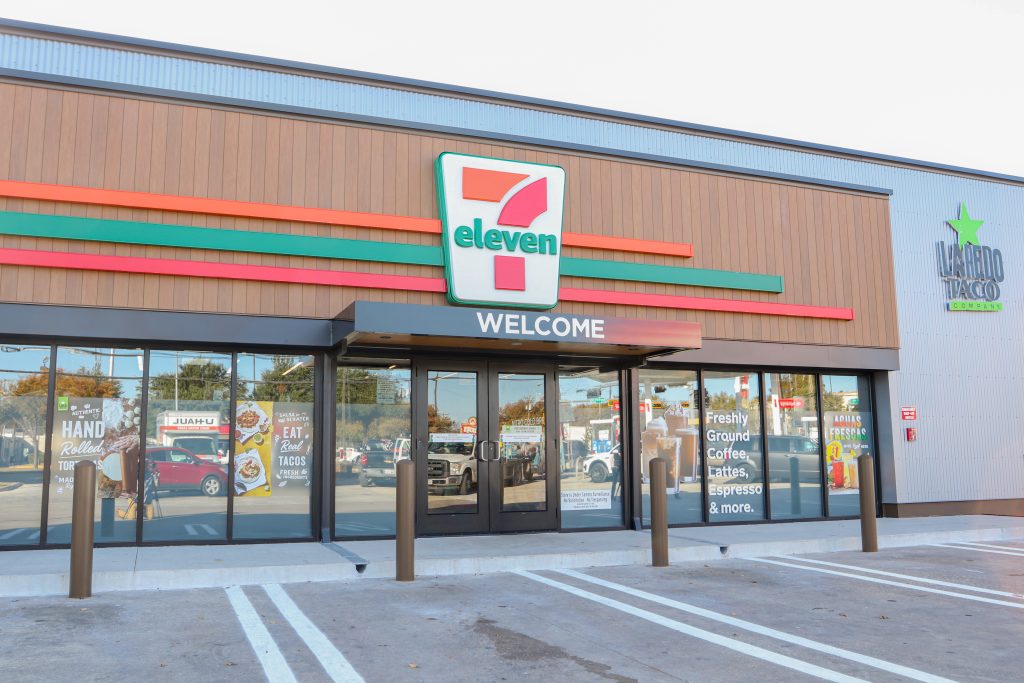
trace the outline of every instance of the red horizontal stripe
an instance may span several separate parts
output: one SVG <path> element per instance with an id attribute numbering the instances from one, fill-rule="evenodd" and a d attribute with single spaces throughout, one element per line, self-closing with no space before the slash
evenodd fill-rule
<path id="1" fill-rule="evenodd" d="M 565 301 L 628 305 L 636 306 L 738 313 L 746 313 L 779 316 L 848 320 L 854 320 L 854 309 L 777 303 L 654 294 L 619 292 L 604 290 L 569 288 L 559 289 L 559 299 Z"/>
<path id="2" fill-rule="evenodd" d="M 0 180 L 0 196 L 27 199 L 230 216 L 370 228 L 441 235 L 441 221 L 433 219 L 250 202 L 159 194 L 7 180 Z M 666 242 L 565 232 L 562 237 L 563 245 L 605 250 L 692 257 L 693 249 L 691 244 Z"/>
<path id="3" fill-rule="evenodd" d="M 0 264 L 85 270 L 240 280 L 323 285 L 377 289 L 443 293 L 447 290 L 444 278 L 377 274 L 184 260 L 115 256 L 14 249 L 0 249 Z M 853 309 L 654 294 L 632 293 L 576 288 L 560 288 L 560 300 L 567 301 L 665 308 L 843 320 L 854 320 Z"/>

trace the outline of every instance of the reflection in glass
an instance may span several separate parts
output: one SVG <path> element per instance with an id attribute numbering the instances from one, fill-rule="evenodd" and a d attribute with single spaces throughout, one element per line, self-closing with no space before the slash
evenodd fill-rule
<path id="1" fill-rule="evenodd" d="M 390 363 L 388 367 L 340 366 L 337 370 L 336 440 L 334 472 L 335 484 L 335 535 L 348 537 L 369 536 L 387 536 L 395 534 L 395 461 L 410 458 L 410 370 Z"/>
<path id="2" fill-rule="evenodd" d="M 90 459 L 97 464 L 96 543 L 135 541 L 139 470 L 141 411 L 141 390 L 144 354 L 138 349 L 84 348 L 58 347 L 55 384 L 53 430 L 51 440 L 47 543 L 70 543 L 70 529 L 75 463 Z"/>
<path id="3" fill-rule="evenodd" d="M 312 533 L 310 512 L 313 468 L 314 400 L 314 358 L 307 355 L 261 354 L 242 353 L 237 355 L 238 389 L 234 420 L 234 467 L 230 479 L 234 501 L 233 538 L 281 538 L 310 537 Z"/>
<path id="4" fill-rule="evenodd" d="M 823 375 L 822 380 L 822 391 L 824 432 L 823 437 L 829 497 L 828 502 L 828 513 L 830 517 L 859 516 L 859 475 L 857 457 L 864 454 L 873 455 L 872 412 L 868 377 L 863 375 Z"/>
<path id="5" fill-rule="evenodd" d="M 502 470 L 501 503 L 503 511 L 542 511 L 547 509 L 546 488 L 546 437 L 545 378 L 544 374 L 498 373 L 498 445 Z"/>
<path id="6" fill-rule="evenodd" d="M 26 545 L 40 543 L 40 519 L 45 455 L 46 405 L 49 375 L 50 347 L 3 345 L 0 349 L 0 545 Z"/>
<path id="7" fill-rule="evenodd" d="M 559 375 L 560 462 L 561 476 L 560 486 L 561 528 L 618 527 L 623 525 L 623 498 L 621 436 L 621 413 L 619 376 L 617 372 L 603 372 L 590 368 L 564 368 Z"/>
<path id="8" fill-rule="evenodd" d="M 476 513 L 478 505 L 478 490 L 481 475 L 480 462 L 476 456 L 479 445 L 477 438 L 477 374 L 473 372 L 455 372 L 430 370 L 427 379 L 427 417 L 428 421 L 427 466 L 428 514 Z"/>
<path id="9" fill-rule="evenodd" d="M 190 351 L 152 350 L 150 354 L 149 382 L 146 409 L 146 447 L 144 455 L 143 540 L 214 540 L 226 538 L 227 478 L 230 426 L 231 355 Z"/>
<path id="10" fill-rule="evenodd" d="M 701 489 L 702 469 L 698 447 L 699 433 L 699 396 L 697 390 L 697 373 L 691 370 L 641 369 L 639 373 L 639 393 L 641 444 L 640 462 L 643 524 L 650 523 L 650 501 L 649 494 L 650 470 L 649 463 L 655 456 L 668 460 L 668 524 L 698 523 L 703 520 L 703 505 Z"/>
<path id="11" fill-rule="evenodd" d="M 771 515 L 773 519 L 811 518 L 822 516 L 821 468 L 818 425 L 816 376 L 811 374 L 783 373 L 768 373 L 766 377 L 766 422 L 771 494 Z"/>
<path id="12" fill-rule="evenodd" d="M 708 509 L 710 522 L 759 520 L 764 518 L 764 471 L 761 444 L 760 388 L 757 372 L 706 371 L 703 375 L 706 404 L 704 437 L 708 474 Z"/>

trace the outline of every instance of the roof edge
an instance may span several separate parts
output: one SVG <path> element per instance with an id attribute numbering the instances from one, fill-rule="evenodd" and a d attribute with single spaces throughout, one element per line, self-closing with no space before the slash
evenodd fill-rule
<path id="1" fill-rule="evenodd" d="M 130 93 L 148 96 L 236 107 L 261 111 L 269 111 L 404 129 L 479 138 L 487 140 L 522 144 L 658 163 L 686 168 L 738 175 L 758 179 L 790 182 L 826 188 L 889 196 L 893 194 L 892 189 L 824 179 L 638 152 L 481 130 L 440 125 L 287 105 L 271 104 L 264 102 L 191 93 L 70 77 L 60 77 L 19 70 L 0 68 L 0 77 L 109 91 Z"/>
<path id="2" fill-rule="evenodd" d="M 378 82 L 383 84 L 416 88 L 486 98 L 518 104 L 562 110 L 567 112 L 592 115 L 679 129 L 695 133 L 706 133 L 737 138 L 765 144 L 794 147 L 822 154 L 853 156 L 873 161 L 914 166 L 931 170 L 968 175 L 1014 183 L 1024 184 L 1024 176 L 1019 176 L 848 148 L 683 121 L 483 89 L 341 68 L 289 60 L 188 45 L 30 22 L 0 17 L 0 27 L 96 40 L 141 48 L 156 49 L 203 57 L 209 57 Z"/>

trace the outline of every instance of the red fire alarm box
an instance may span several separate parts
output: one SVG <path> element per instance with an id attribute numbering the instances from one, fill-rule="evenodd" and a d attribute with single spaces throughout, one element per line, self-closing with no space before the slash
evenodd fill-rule
<path id="1" fill-rule="evenodd" d="M 906 439 L 908 442 L 917 441 L 917 428 L 913 427 L 906 427 Z"/>

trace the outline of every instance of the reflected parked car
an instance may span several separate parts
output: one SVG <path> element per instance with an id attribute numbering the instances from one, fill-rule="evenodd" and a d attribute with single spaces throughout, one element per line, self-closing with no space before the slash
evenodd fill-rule
<path id="1" fill-rule="evenodd" d="M 774 483 L 791 481 L 791 462 L 794 458 L 797 462 L 799 483 L 821 483 L 821 467 L 818 441 L 807 437 L 796 435 L 769 435 L 767 439 L 769 451 L 769 481 Z M 731 465 L 747 473 L 736 480 L 755 481 L 760 479 L 762 466 L 761 449 L 762 439 L 755 437 L 748 441 L 736 441 L 730 444 L 724 442 L 722 446 L 731 446 L 733 451 L 745 451 L 747 457 L 731 459 L 708 457 L 708 467 L 716 467 Z"/>
<path id="2" fill-rule="evenodd" d="M 222 495 L 227 489 L 227 472 L 224 466 L 206 462 L 187 450 L 175 447 L 148 447 L 145 455 L 147 462 L 154 463 L 157 471 L 157 489 L 163 491 L 195 491 L 211 497 Z"/>
<path id="3" fill-rule="evenodd" d="M 222 448 L 220 442 L 217 438 L 208 436 L 184 436 L 172 438 L 171 442 L 172 446 L 184 449 L 204 461 L 224 465 L 228 464 L 228 448 Z"/>
<path id="4" fill-rule="evenodd" d="M 613 474 L 617 474 L 620 466 L 621 459 L 620 454 L 621 444 L 617 444 L 609 451 L 591 453 L 583 462 L 582 469 L 589 477 L 593 483 L 603 483 L 609 479 Z"/>

